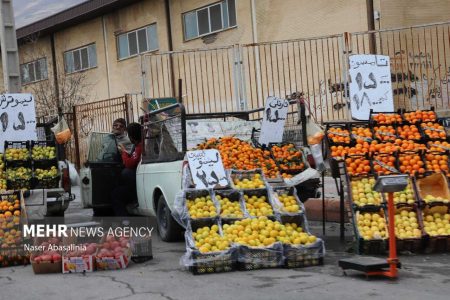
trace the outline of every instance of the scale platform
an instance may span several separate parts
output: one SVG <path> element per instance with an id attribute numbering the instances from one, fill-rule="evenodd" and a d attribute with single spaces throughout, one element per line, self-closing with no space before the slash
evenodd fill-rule
<path id="1" fill-rule="evenodd" d="M 343 259 L 339 260 L 339 265 L 344 271 L 348 269 L 360 271 L 365 273 L 370 272 L 378 271 L 389 268 L 389 264 L 386 259 L 379 258 L 367 256 L 357 256 L 351 258 Z M 401 264 L 399 261 L 397 264 L 397 268 L 401 268 Z"/>

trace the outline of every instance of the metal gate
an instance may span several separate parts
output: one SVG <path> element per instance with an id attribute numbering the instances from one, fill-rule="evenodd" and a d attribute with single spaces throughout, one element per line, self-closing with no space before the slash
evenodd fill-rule
<path id="1" fill-rule="evenodd" d="M 404 28 L 340 34 L 314 38 L 231 46 L 209 49 L 199 49 L 146 54 L 141 56 L 143 91 L 146 98 L 173 97 L 180 95 L 176 81 L 183 79 L 182 96 L 188 113 L 238 111 L 262 107 L 267 96 L 275 95 L 281 97 L 297 92 L 302 92 L 308 101 L 310 111 L 319 121 L 349 119 L 348 87 L 347 76 L 348 56 L 352 54 L 381 54 L 391 56 L 392 85 L 396 108 L 415 109 L 427 109 L 432 106 L 439 110 L 450 107 L 449 87 L 450 79 L 450 22 Z"/>

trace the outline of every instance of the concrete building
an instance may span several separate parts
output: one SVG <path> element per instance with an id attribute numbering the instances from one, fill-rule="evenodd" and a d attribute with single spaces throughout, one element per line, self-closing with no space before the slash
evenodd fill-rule
<path id="1" fill-rule="evenodd" d="M 139 54 L 198 48 L 217 47 L 230 45 L 314 37 L 326 35 L 414 25 L 433 22 L 448 21 L 449 0 L 330 0 L 164 0 L 91 0 L 18 29 L 17 34 L 19 46 L 23 92 L 34 92 L 39 104 L 38 113 L 48 113 L 49 105 L 43 98 L 46 94 L 52 99 L 56 98 L 63 102 L 86 102 L 122 96 L 126 93 L 141 93 L 143 84 L 141 78 L 141 60 Z M 71 94 L 79 87 L 83 89 L 75 100 Z M 3 90 L 2 78 L 0 80 L 0 90 Z"/>

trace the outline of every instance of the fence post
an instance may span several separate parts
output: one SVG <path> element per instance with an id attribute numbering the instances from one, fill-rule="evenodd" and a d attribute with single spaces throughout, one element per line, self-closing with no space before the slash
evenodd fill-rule
<path id="1" fill-rule="evenodd" d="M 78 126 L 76 112 L 76 106 L 73 106 L 73 117 L 74 133 L 75 145 L 76 163 L 76 164 L 79 171 L 81 167 L 81 162 L 79 145 L 78 132 Z"/>
<path id="2" fill-rule="evenodd" d="M 127 94 L 124 95 L 124 101 L 125 111 L 125 115 L 126 123 L 129 124 L 130 120 L 129 103 L 130 97 L 131 95 L 127 93 Z"/>
<path id="3" fill-rule="evenodd" d="M 341 42 L 343 46 L 343 53 L 342 70 L 344 81 L 344 97 L 347 101 L 346 105 L 347 109 L 347 117 L 350 121 L 352 119 L 351 114 L 351 110 L 350 106 L 351 104 L 350 93 L 348 68 L 348 64 L 349 56 L 352 52 L 352 46 L 351 41 L 352 35 L 348 32 L 344 32 L 341 38 Z"/>

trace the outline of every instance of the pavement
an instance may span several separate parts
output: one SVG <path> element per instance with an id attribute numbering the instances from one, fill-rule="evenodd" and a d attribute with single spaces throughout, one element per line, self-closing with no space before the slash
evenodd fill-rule
<path id="1" fill-rule="evenodd" d="M 167 243 L 161 241 L 156 233 L 153 237 L 153 260 L 140 264 L 131 263 L 127 269 L 116 271 L 101 271 L 83 274 L 34 274 L 30 265 L 6 268 L 0 268 L 0 299 L 100 299 L 104 300 L 125 299 L 261 299 L 380 299 L 447 299 L 450 292 L 450 254 L 419 255 L 409 254 L 399 256 L 404 268 L 400 270 L 398 279 L 372 278 L 368 279 L 361 273 L 349 271 L 346 277 L 338 266 L 338 259 L 354 256 L 346 251 L 349 247 L 352 237 L 351 226 L 346 225 L 346 242 L 339 242 L 339 226 L 335 223 L 327 223 L 325 242 L 327 251 L 323 266 L 294 269 L 271 269 L 202 275 L 193 275 L 180 265 L 180 259 L 185 251 L 185 242 Z M 82 209 L 79 196 L 66 211 L 66 220 L 85 221 L 92 217 L 92 209 Z M 311 230 L 319 236 L 323 235 L 321 222 L 310 222 Z"/>

